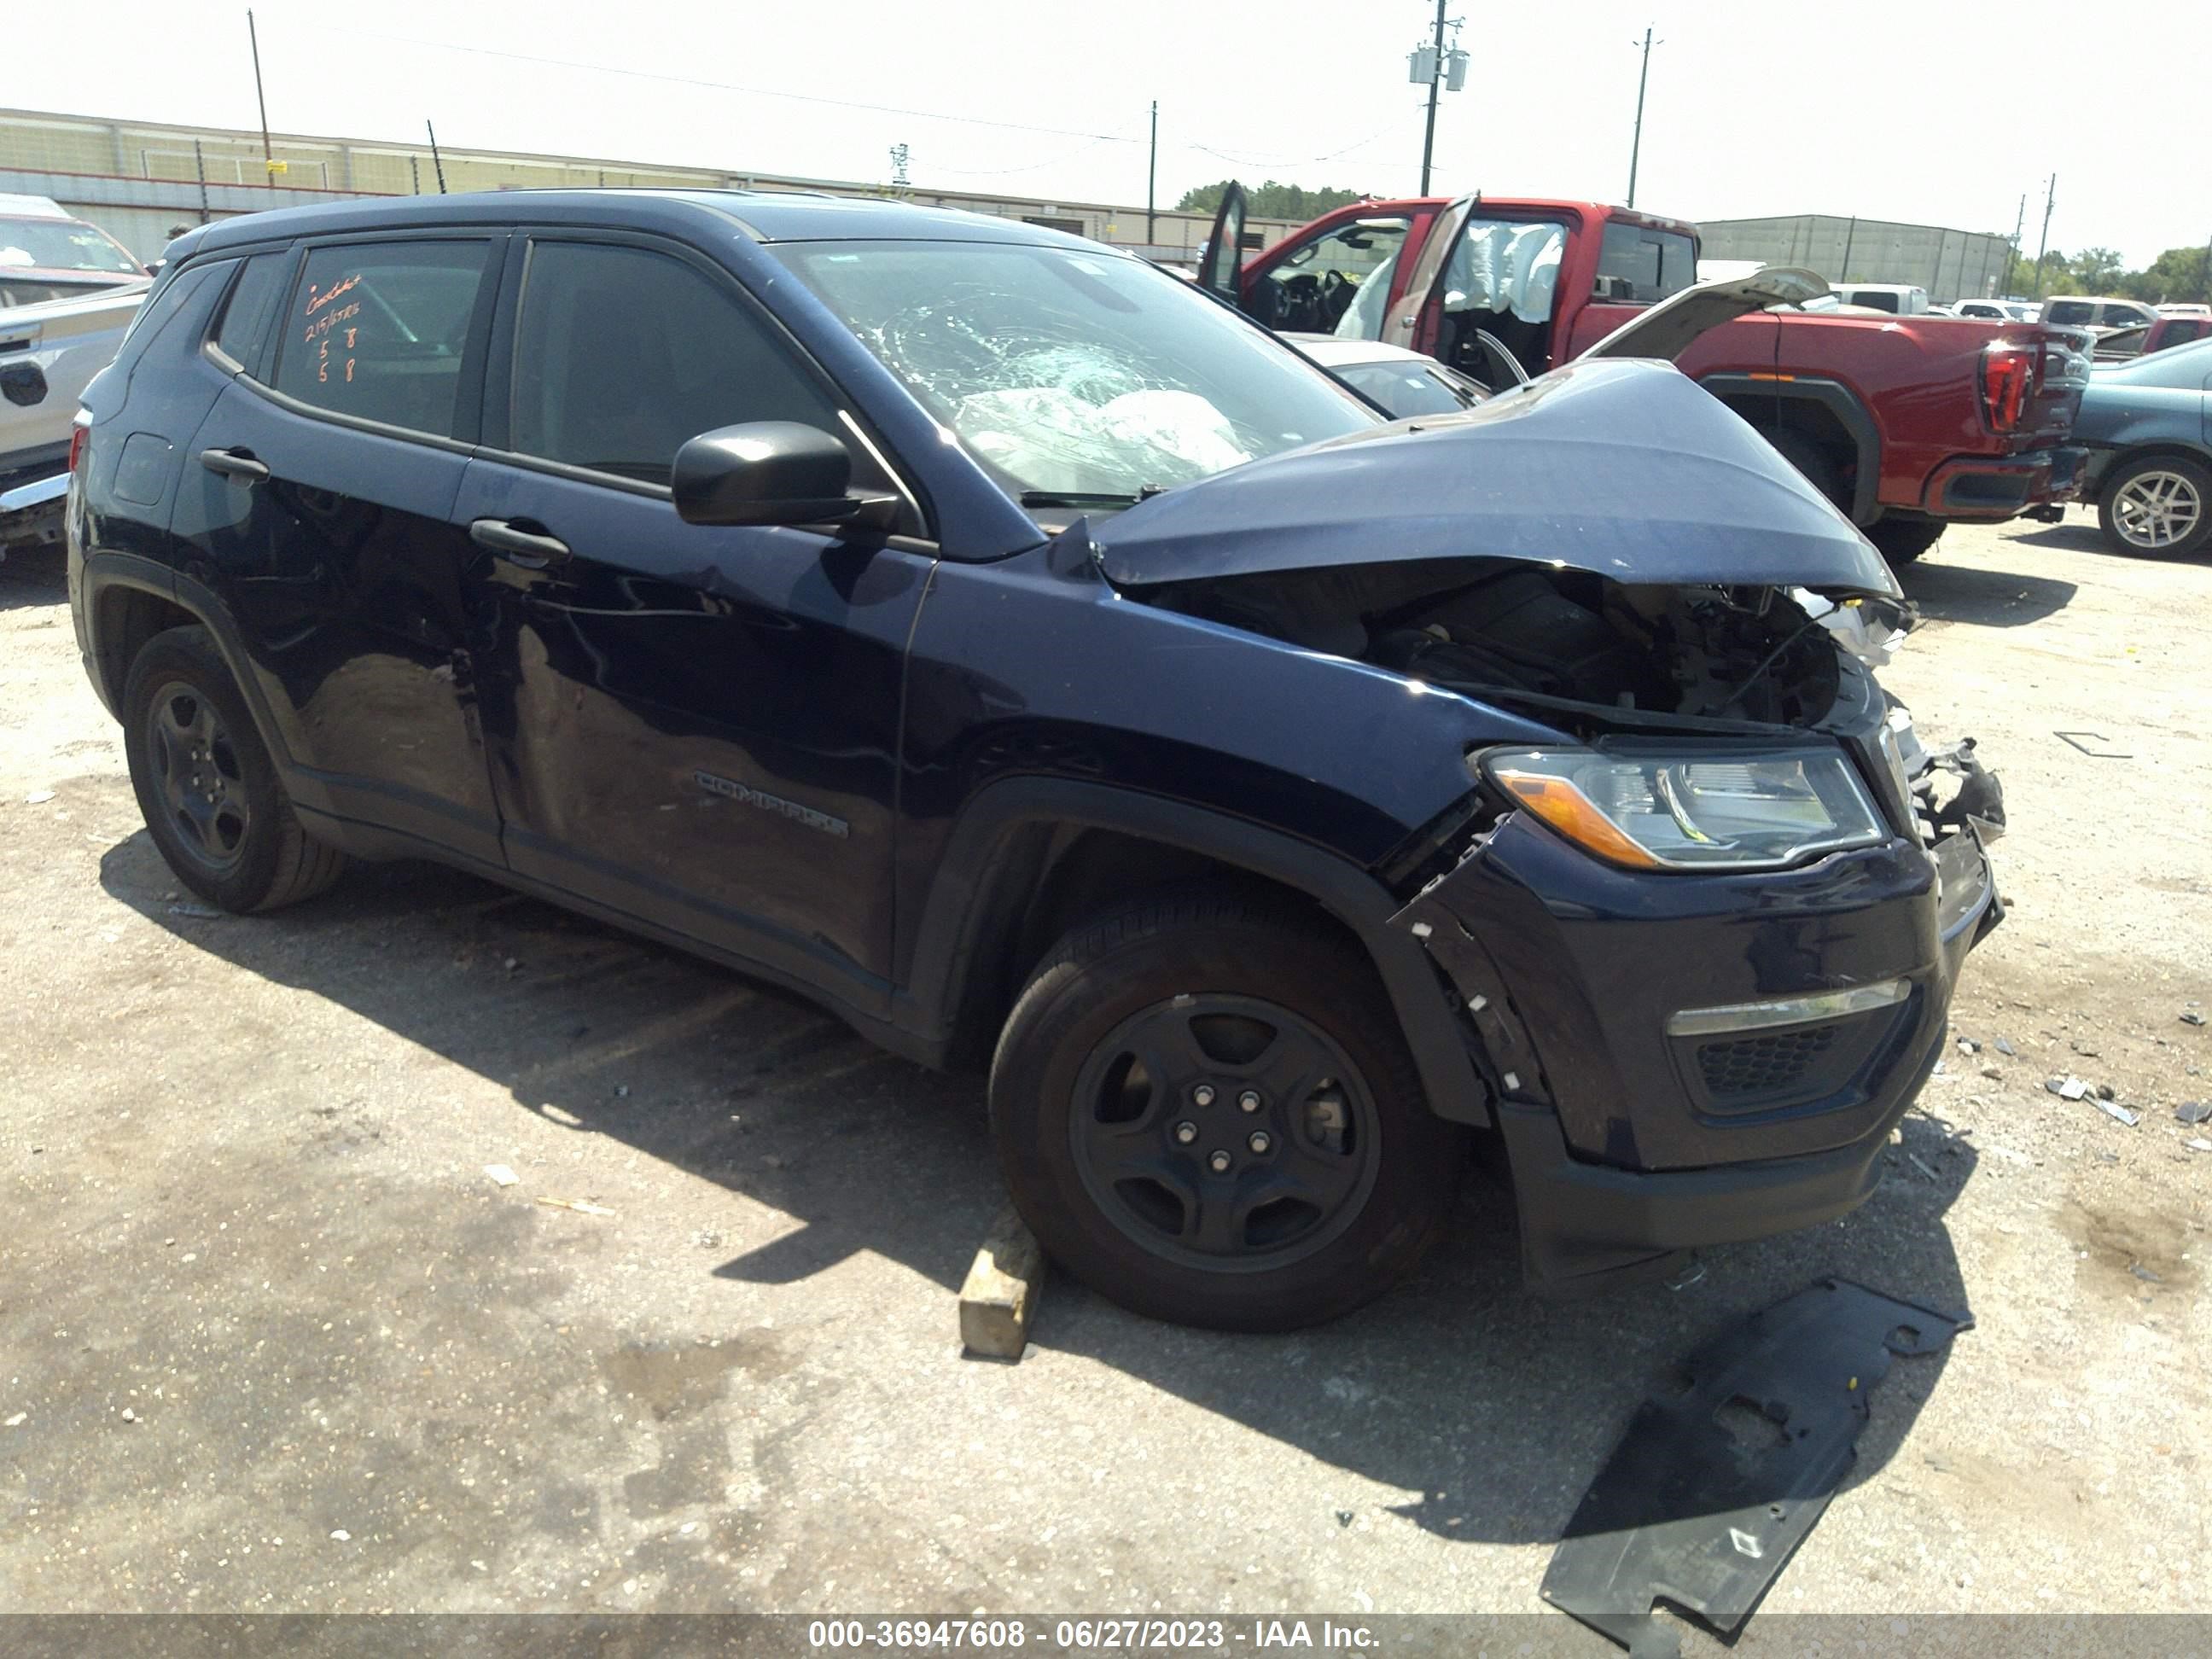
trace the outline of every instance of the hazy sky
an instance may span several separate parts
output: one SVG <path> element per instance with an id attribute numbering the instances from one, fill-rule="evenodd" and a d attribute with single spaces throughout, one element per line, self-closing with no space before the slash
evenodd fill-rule
<path id="1" fill-rule="evenodd" d="M 1141 204 L 1147 101 L 1160 101 L 1159 201 L 1225 174 L 1410 194 L 1419 183 L 1422 92 L 1407 82 L 1405 57 L 1434 15 L 1423 0 L 1110 0 L 1074 6 L 1030 0 L 839 0 L 839 3 L 522 3 L 520 0 L 262 0 L 256 5 L 270 125 L 280 131 L 419 140 L 427 115 L 446 144 L 885 180 L 891 143 L 907 143 L 915 185 Z M 2211 235 L 2212 5 L 2136 0 L 2110 15 L 2027 0 L 1873 6 L 1597 1 L 1506 9 L 1453 0 L 1473 59 L 1466 90 L 1444 95 L 1437 147 L 1437 189 L 1620 199 L 1625 197 L 1641 32 L 1656 27 L 1638 195 L 1639 206 L 1697 220 L 1818 210 L 2008 232 L 2027 192 L 2027 248 L 2037 246 L 2045 175 L 2059 173 L 2051 245 L 2115 246 L 2132 265 Z M 257 123 L 243 6 L 197 0 L 100 0 L 40 10 L 35 78 L 17 78 L 6 100 L 70 112 L 251 127 Z"/>

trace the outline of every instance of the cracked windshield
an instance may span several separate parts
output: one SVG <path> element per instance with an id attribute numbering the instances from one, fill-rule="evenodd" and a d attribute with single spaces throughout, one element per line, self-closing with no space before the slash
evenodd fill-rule
<path id="1" fill-rule="evenodd" d="M 1269 454 L 1376 424 L 1380 417 L 1291 353 L 1177 279 L 1130 260 L 1009 243 L 787 244 L 775 251 L 972 453 L 1021 491 L 1024 505 L 1113 506 Z"/>

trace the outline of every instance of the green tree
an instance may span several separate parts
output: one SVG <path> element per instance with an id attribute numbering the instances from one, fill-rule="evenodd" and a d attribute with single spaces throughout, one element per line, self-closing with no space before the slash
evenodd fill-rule
<path id="1" fill-rule="evenodd" d="M 2166 250 L 2142 271 L 2127 274 L 2120 279 L 2117 292 L 2149 303 L 2212 302 L 2212 262 L 2208 262 L 2208 249 L 2203 244 Z"/>
<path id="2" fill-rule="evenodd" d="M 1257 185 L 1245 187 L 1249 213 L 1255 217 L 1304 221 L 1363 198 L 1365 192 L 1333 187 L 1312 189 L 1269 179 Z M 1218 210 L 1230 180 L 1224 180 L 1188 190 L 1176 205 L 1176 211 L 1211 214 Z"/>
<path id="3" fill-rule="evenodd" d="M 2111 293 L 2124 272 L 2124 260 L 2117 251 L 2105 247 L 2087 247 L 2066 263 L 2074 291 L 2089 295 Z"/>

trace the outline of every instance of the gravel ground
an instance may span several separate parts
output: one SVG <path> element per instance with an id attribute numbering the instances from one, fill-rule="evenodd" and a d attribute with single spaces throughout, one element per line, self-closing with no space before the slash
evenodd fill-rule
<path id="1" fill-rule="evenodd" d="M 2212 568 L 2110 556 L 2076 514 L 2067 525 L 1953 532 L 1908 580 L 1929 620 L 1887 675 L 1933 740 L 1973 733 L 2005 779 L 2014 828 L 1996 851 L 2014 915 L 1973 957 L 1954 1015 L 1962 1038 L 1891 1152 L 1889 1181 L 1860 1212 L 1805 1235 L 1708 1254 L 1698 1283 L 1558 1304 L 1520 1290 L 1504 1200 L 1479 1180 L 1419 1281 L 1358 1316 L 1293 1338 L 1229 1338 L 1149 1324 L 1056 1281 L 1018 1367 L 959 1357 L 952 1293 L 1000 1200 L 975 1079 L 935 1077 L 883 1055 L 795 1000 L 473 880 L 419 865 L 357 869 L 327 898 L 264 920 L 218 918 L 185 901 L 139 826 L 116 732 L 82 678 L 53 556 L 0 565 L 0 946 L 9 1012 L 0 1048 L 0 1606 L 16 1610 L 1531 1612 L 1551 1544 L 1654 1375 L 1712 1329 L 1831 1273 L 1979 1321 L 1943 1358 L 1899 1363 L 1878 1393 L 1856 1468 L 1766 1604 L 1773 1611 L 2208 1611 L 2205 1259 L 2212 1164 L 2174 1108 L 2212 1094 Z M 2132 1128 L 2043 1085 L 2071 1073 L 2143 1115 Z"/>

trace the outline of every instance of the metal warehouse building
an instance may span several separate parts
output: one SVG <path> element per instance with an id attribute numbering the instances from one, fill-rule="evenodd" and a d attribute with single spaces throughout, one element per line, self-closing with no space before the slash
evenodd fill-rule
<path id="1" fill-rule="evenodd" d="M 807 190 L 843 195 L 884 196 L 1046 225 L 1173 263 L 1191 264 L 1211 230 L 1212 215 L 1157 212 L 1149 240 L 1144 207 L 1057 201 L 754 173 L 688 163 L 662 164 L 440 147 L 435 157 L 428 145 L 284 134 L 272 135 L 273 171 L 266 165 L 259 132 L 0 109 L 0 192 L 45 196 L 107 230 L 143 259 L 157 257 L 174 228 L 282 206 L 368 196 L 436 192 L 442 167 L 445 187 L 455 192 L 528 187 L 623 186 Z M 1252 218 L 1243 240 L 1249 250 L 1278 240 L 1294 222 Z"/>
<path id="2" fill-rule="evenodd" d="M 1832 283 L 1906 283 L 1923 288 L 1936 302 L 1996 295 L 2005 282 L 2011 239 L 1996 234 L 1837 216 L 1810 214 L 1765 218 L 1699 221 L 1702 258 L 1741 259 L 1811 268 Z"/>

